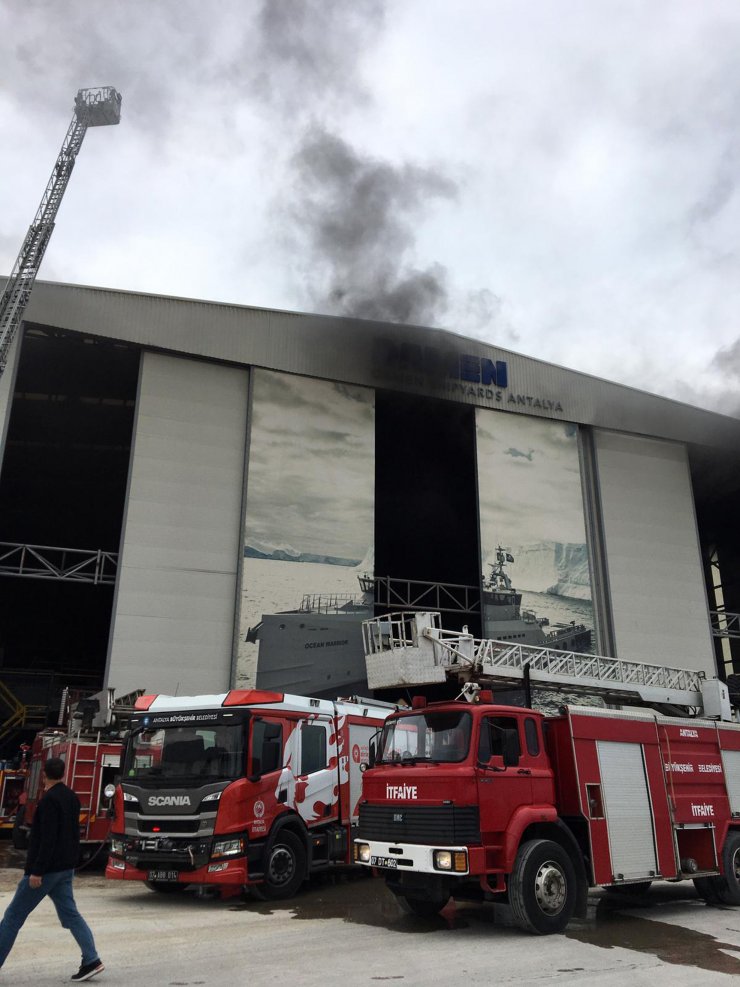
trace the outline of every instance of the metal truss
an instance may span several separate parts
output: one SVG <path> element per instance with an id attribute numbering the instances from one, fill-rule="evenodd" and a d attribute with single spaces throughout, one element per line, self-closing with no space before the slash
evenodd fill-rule
<path id="1" fill-rule="evenodd" d="M 118 566 L 118 554 L 99 550 L 89 550 L 0 542 L 0 575 L 56 580 L 103 585 L 114 585 Z"/>
<path id="2" fill-rule="evenodd" d="M 409 610 L 448 612 L 471 614 L 480 614 L 480 586 L 409 580 L 385 576 L 387 577 L 375 577 L 375 605 L 390 608 L 402 608 Z"/>
<path id="3" fill-rule="evenodd" d="M 740 614 L 732 613 L 722 610 L 710 611 L 711 630 L 713 637 L 733 639 L 740 639 Z"/>

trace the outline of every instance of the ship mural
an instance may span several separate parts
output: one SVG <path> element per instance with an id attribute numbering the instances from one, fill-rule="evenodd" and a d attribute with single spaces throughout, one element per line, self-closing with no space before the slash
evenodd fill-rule
<path id="1" fill-rule="evenodd" d="M 367 691 L 361 623 L 373 614 L 373 561 L 375 449 L 374 390 L 266 370 L 253 371 L 249 469 L 247 481 L 237 645 L 233 681 L 236 688 L 254 688 L 331 698 Z"/>
<path id="2" fill-rule="evenodd" d="M 591 628 L 584 623 L 573 621 L 551 624 L 548 617 L 539 617 L 531 610 L 522 607 L 522 593 L 515 588 L 507 571 L 507 566 L 516 562 L 514 556 L 500 545 L 496 548 L 495 563 L 489 563 L 490 573 L 483 576 L 482 593 L 483 623 L 485 636 L 498 640 L 584 653 L 591 651 L 593 646 Z"/>
<path id="3" fill-rule="evenodd" d="M 362 630 L 362 622 L 374 616 L 374 581 L 372 573 L 363 568 L 357 575 L 357 592 L 306 593 L 294 609 L 262 615 L 261 620 L 247 630 L 246 641 L 260 646 L 255 686 L 260 689 L 319 696 L 325 693 L 332 697 L 368 693 Z"/>

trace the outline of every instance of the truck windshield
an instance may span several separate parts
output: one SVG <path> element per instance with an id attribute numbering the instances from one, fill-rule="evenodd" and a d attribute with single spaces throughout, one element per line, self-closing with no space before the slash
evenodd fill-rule
<path id="1" fill-rule="evenodd" d="M 380 737 L 376 763 L 457 762 L 464 760 L 468 753 L 472 720 L 470 713 L 461 711 L 441 712 L 426 711 L 402 716 L 386 722 Z"/>
<path id="2" fill-rule="evenodd" d="M 147 786 L 165 783 L 177 788 L 227 779 L 232 780 L 244 775 L 246 762 L 243 724 L 239 723 L 202 727 L 169 726 L 158 729 L 141 729 L 131 734 L 127 744 L 122 780 Z"/>

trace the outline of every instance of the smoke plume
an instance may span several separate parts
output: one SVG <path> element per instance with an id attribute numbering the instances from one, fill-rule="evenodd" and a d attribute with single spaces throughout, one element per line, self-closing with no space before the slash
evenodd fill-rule
<path id="1" fill-rule="evenodd" d="M 370 157 L 362 157 L 347 142 L 319 127 L 313 127 L 305 136 L 293 160 L 298 195 L 292 211 L 296 224 L 305 238 L 321 285 L 314 301 L 327 304 L 332 312 L 376 320 L 429 324 L 437 320 L 447 307 L 448 293 L 445 268 L 435 263 L 420 271 L 411 262 L 415 240 L 414 227 L 434 200 L 456 198 L 456 185 L 439 172 L 407 163 L 397 167 Z"/>

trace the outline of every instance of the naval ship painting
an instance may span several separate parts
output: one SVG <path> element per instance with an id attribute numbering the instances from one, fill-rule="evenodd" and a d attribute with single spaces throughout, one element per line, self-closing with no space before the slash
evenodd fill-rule
<path id="1" fill-rule="evenodd" d="M 490 564 L 491 574 L 483 579 L 482 597 L 484 632 L 486 636 L 496 640 L 511 641 L 522 644 L 547 647 L 587 654 L 592 648 L 591 629 L 584 624 L 575 622 L 554 624 L 550 630 L 550 620 L 521 607 L 522 593 L 513 587 L 511 579 L 506 571 L 506 565 L 514 562 L 514 556 L 499 545 L 496 551 L 496 562 Z"/>
<path id="2" fill-rule="evenodd" d="M 329 695 L 334 698 L 338 695 L 367 694 L 367 682 L 361 622 L 374 616 L 374 578 L 369 573 L 359 573 L 357 593 L 306 594 L 295 609 L 264 615 L 258 623 L 247 630 L 246 641 L 259 644 L 256 688 L 314 696 Z"/>

